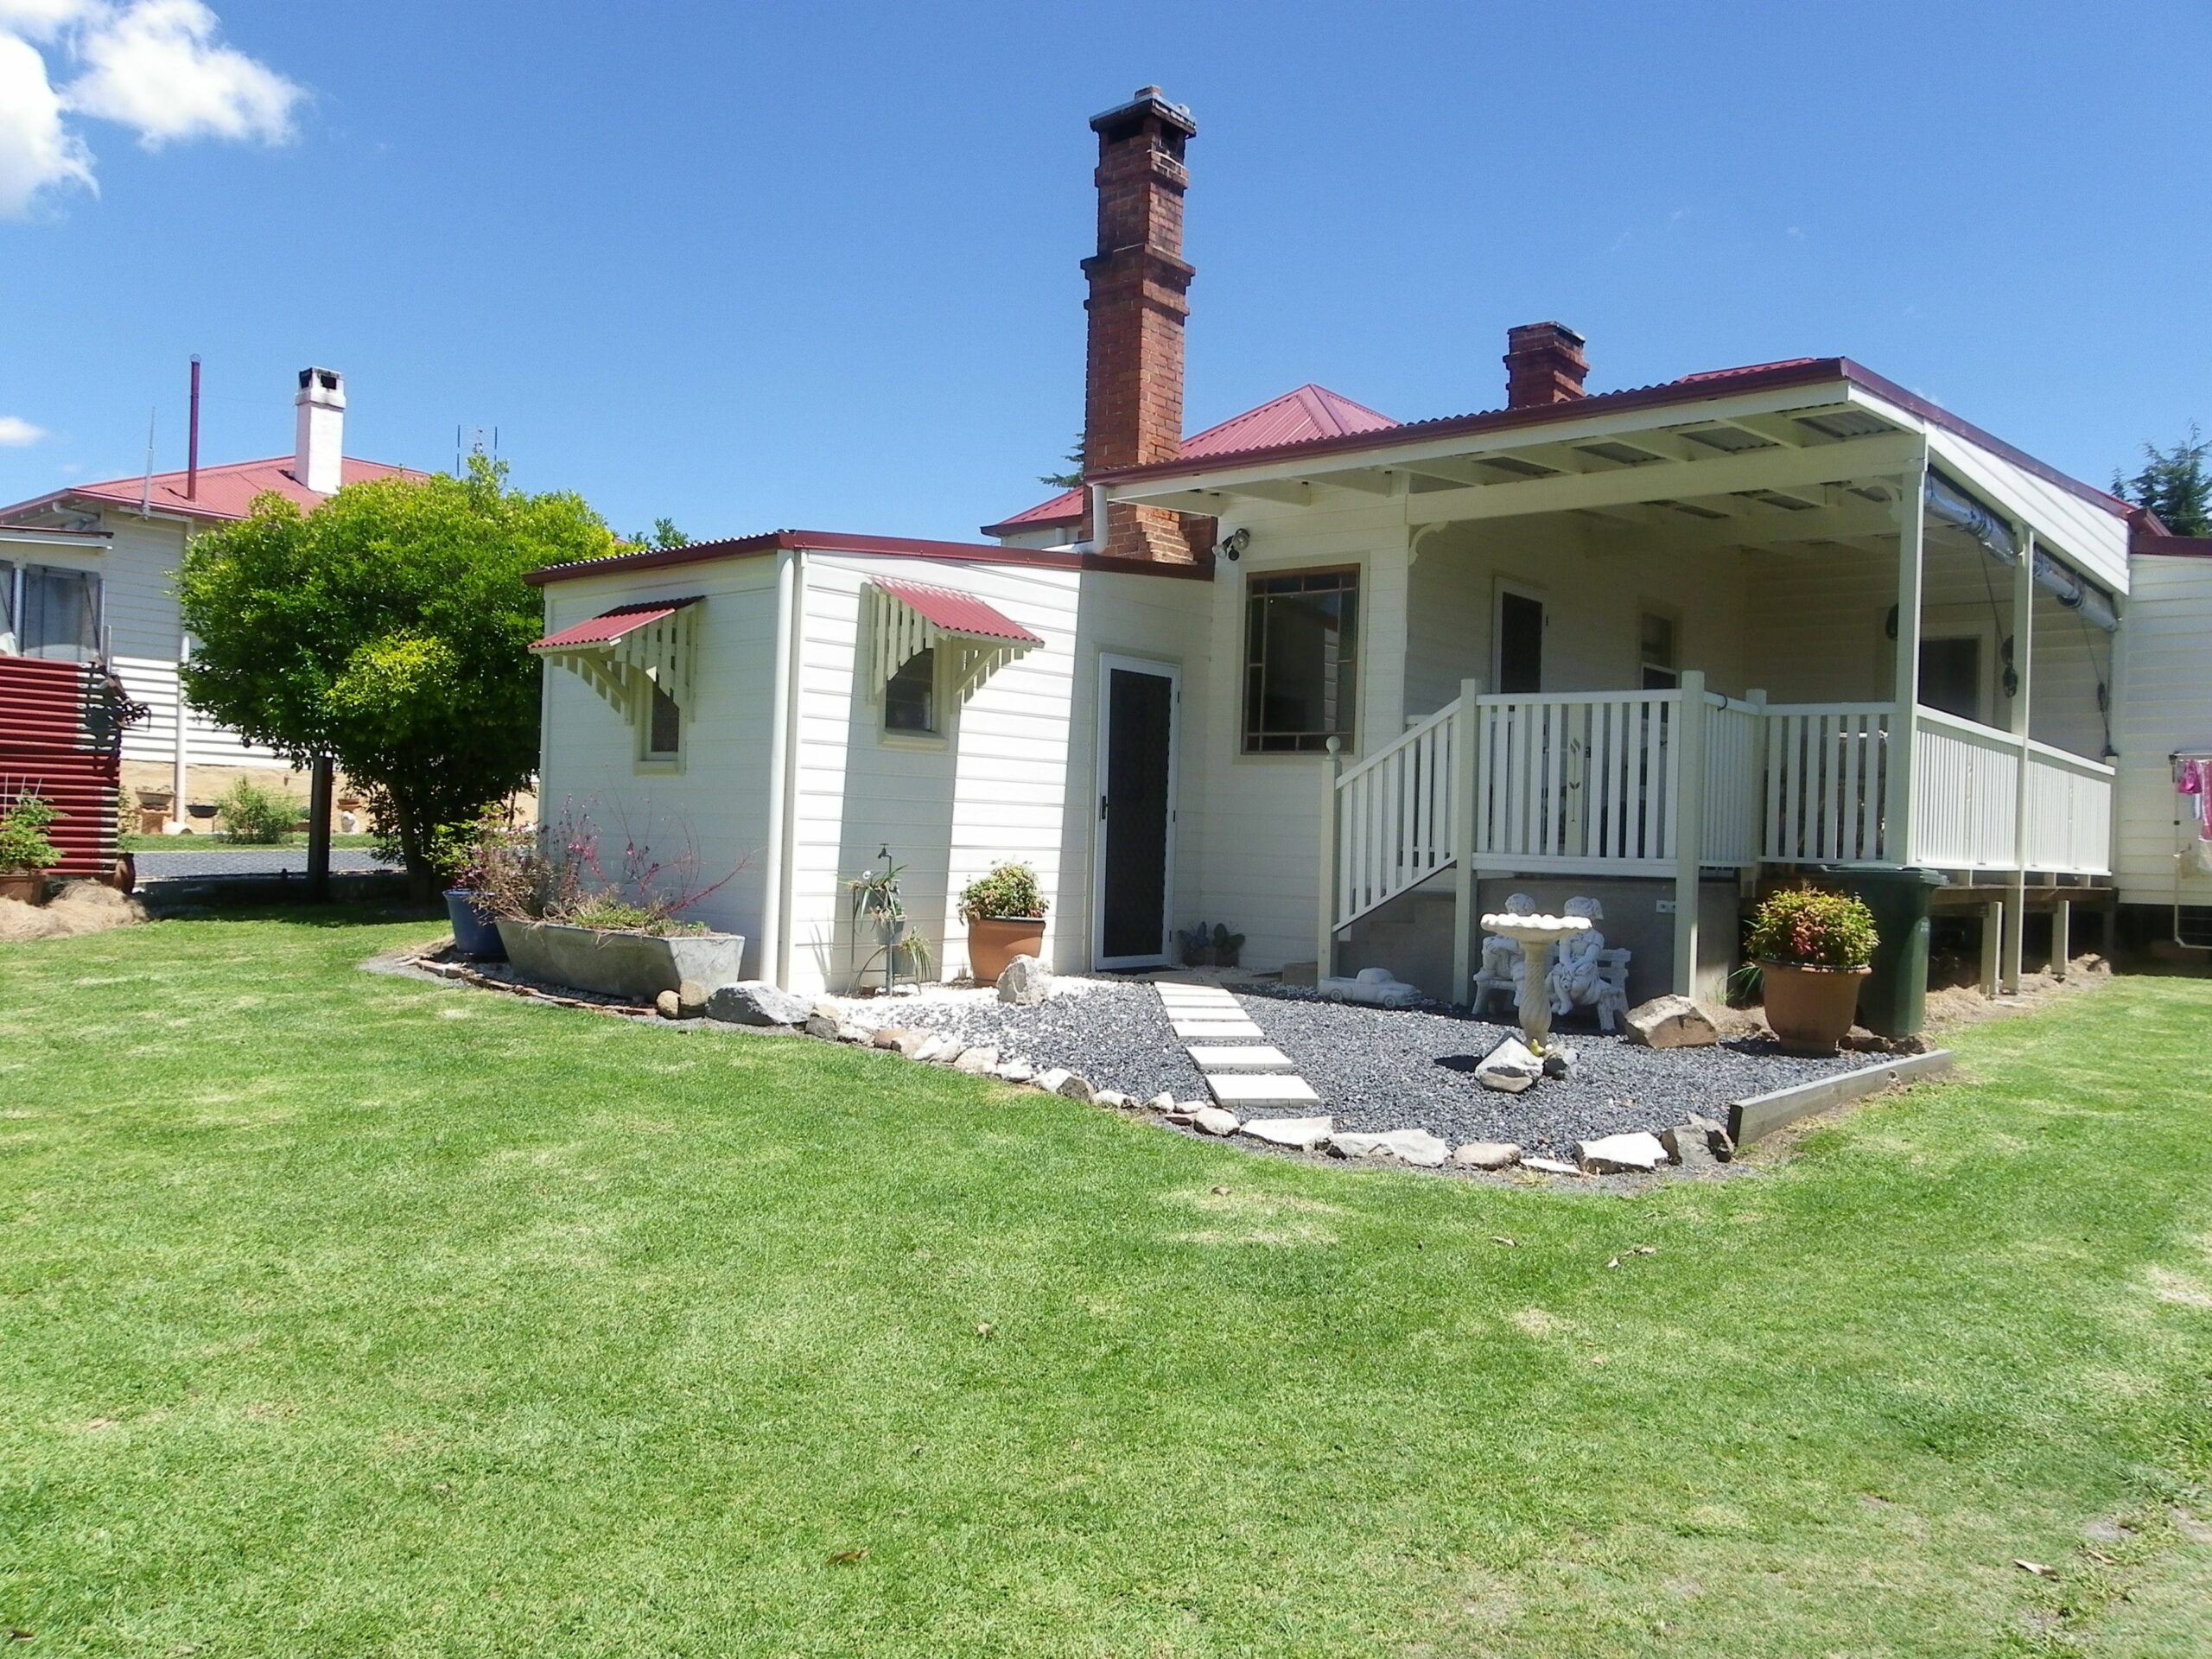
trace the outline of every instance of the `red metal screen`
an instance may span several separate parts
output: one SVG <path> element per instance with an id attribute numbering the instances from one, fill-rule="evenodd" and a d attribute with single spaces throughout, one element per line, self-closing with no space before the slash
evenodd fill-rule
<path id="1" fill-rule="evenodd" d="M 48 833 L 63 858 L 54 875 L 102 878 L 111 870 L 117 852 L 117 814 L 119 784 L 119 747 L 104 695 L 104 676 L 79 664 L 0 655 L 0 804 L 25 789 L 41 795 L 63 816 Z"/>

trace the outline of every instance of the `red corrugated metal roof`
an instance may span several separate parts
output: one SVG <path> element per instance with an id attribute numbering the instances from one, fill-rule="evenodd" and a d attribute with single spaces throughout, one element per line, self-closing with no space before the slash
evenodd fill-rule
<path id="1" fill-rule="evenodd" d="M 1144 558 L 1067 552 L 1063 550 L 1009 547 L 995 543 L 953 543 L 846 533 L 786 529 L 671 548 L 653 548 L 544 567 L 524 575 L 524 582 L 536 586 L 622 573 L 739 558 L 760 557 L 784 551 L 812 552 L 872 558 L 918 559 L 958 564 L 984 564 L 1042 569 L 1089 570 L 1155 578 L 1211 581 L 1215 563 L 1210 553 L 1187 564 L 1165 563 Z"/>
<path id="2" fill-rule="evenodd" d="M 925 584 L 886 578 L 874 578 L 874 585 L 948 633 L 1041 645 L 1042 639 L 973 595 Z"/>
<path id="3" fill-rule="evenodd" d="M 307 510 L 327 498 L 299 483 L 293 473 L 294 457 L 289 456 L 200 467 L 196 498 L 186 497 L 187 474 L 181 471 L 156 474 L 150 480 L 135 477 L 72 486 L 0 510 L 0 518 L 27 513 L 61 501 L 77 499 L 135 508 L 144 499 L 152 512 L 219 520 L 238 520 L 246 517 L 253 498 L 271 491 Z M 430 474 L 391 465 L 347 457 L 341 461 L 341 485 L 393 476 L 423 480 Z"/>
<path id="4" fill-rule="evenodd" d="M 1184 440 L 1179 454 L 1185 459 L 1385 429 L 1395 424 L 1390 418 L 1329 390 L 1310 383 Z M 1030 529 L 1080 522 L 1084 508 L 1084 491 L 1077 486 L 997 524 L 982 527 L 982 534 L 995 536 Z"/>
<path id="5" fill-rule="evenodd" d="M 679 599 L 639 602 L 616 607 L 594 617 L 533 642 L 529 649 L 537 651 L 611 643 L 636 630 L 665 619 L 687 606 L 698 602 L 698 595 Z"/>

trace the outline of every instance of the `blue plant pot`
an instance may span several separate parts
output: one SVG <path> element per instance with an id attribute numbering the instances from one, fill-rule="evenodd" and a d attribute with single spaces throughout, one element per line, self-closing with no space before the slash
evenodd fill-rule
<path id="1" fill-rule="evenodd" d="M 456 954 L 464 958 L 479 961 L 505 961 L 506 952 L 494 922 L 481 916 L 472 903 L 474 895 L 467 890 L 449 889 L 443 893 L 454 933 Z"/>

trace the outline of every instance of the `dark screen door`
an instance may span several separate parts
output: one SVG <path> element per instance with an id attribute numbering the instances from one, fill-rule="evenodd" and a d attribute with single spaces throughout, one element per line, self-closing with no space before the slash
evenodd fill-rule
<path id="1" fill-rule="evenodd" d="M 1103 833 L 1099 957 L 1103 963 L 1134 965 L 1165 961 L 1166 887 L 1173 682 L 1166 674 L 1109 666 L 1105 675 L 1104 761 L 1101 805 Z"/>
<path id="2" fill-rule="evenodd" d="M 1541 691 L 1541 669 L 1545 609 L 1541 601 L 1508 590 L 1499 594 L 1497 613 L 1498 634 L 1497 654 L 1498 671 L 1497 692 L 1508 695 L 1533 695 Z"/>

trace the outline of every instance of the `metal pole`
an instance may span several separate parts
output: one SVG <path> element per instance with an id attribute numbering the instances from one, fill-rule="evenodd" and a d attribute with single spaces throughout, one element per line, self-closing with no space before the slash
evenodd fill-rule
<path id="1" fill-rule="evenodd" d="M 306 893 L 308 902 L 325 903 L 330 899 L 330 819 L 332 809 L 334 763 L 328 755 L 318 756 L 312 764 L 310 797 L 308 811 Z"/>

